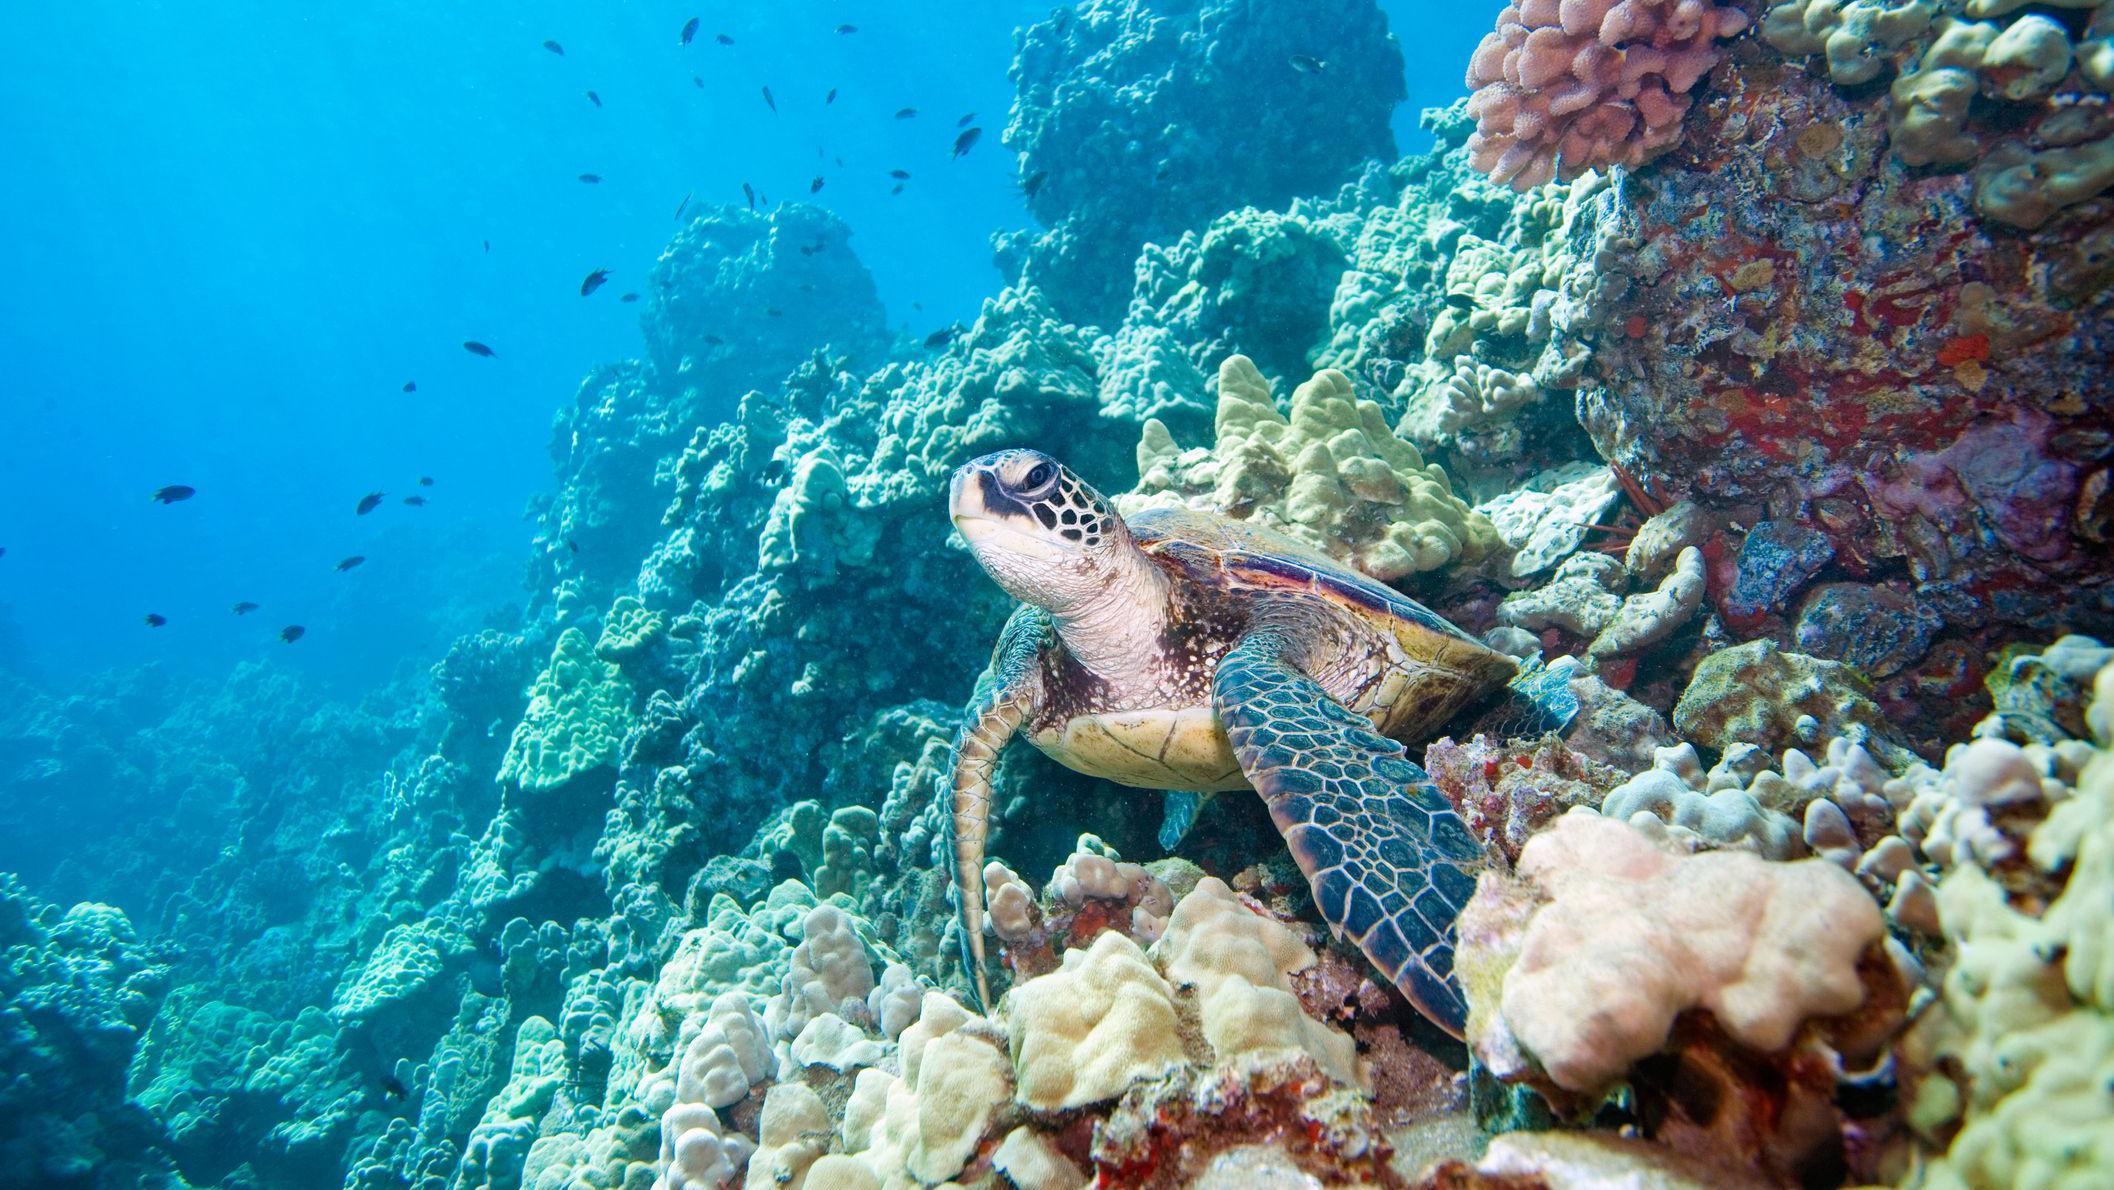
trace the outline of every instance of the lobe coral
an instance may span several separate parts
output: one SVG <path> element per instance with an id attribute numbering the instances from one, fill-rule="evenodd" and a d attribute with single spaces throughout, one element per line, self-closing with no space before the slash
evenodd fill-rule
<path id="1" fill-rule="evenodd" d="M 1716 41 L 1742 32 L 1750 18 L 1738 8 L 1696 0 L 1514 0 L 1501 12 L 1495 31 L 1486 35 L 1472 58 L 1465 81 L 1474 91 L 1467 109 L 1478 125 L 1468 144 L 1472 166 L 1495 180 L 1521 190 L 1618 164 L 1635 167 L 1678 144 L 1692 88 L 1720 59 Z"/>

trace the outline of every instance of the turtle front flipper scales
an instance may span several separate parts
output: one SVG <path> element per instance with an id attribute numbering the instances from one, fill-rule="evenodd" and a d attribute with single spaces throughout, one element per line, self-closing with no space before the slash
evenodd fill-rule
<path id="1" fill-rule="evenodd" d="M 1377 733 L 1365 718 L 1344 708 L 1293 663 L 1303 650 L 1296 625 L 1255 627 L 1220 663 L 1214 681 L 1214 704 L 1246 776 L 1262 796 L 1289 849 L 1310 884 L 1318 908 L 1339 937 L 1347 937 L 1427 1016 L 1457 1038 L 1465 1029 L 1466 1005 L 1453 977 L 1453 923 L 1474 891 L 1482 851 L 1449 801 L 1398 743 Z"/>
<path id="2" fill-rule="evenodd" d="M 955 895 L 963 964 L 973 977 L 981 1009 L 990 1009 L 983 934 L 985 911 L 982 879 L 993 778 L 1001 752 L 1035 708 L 1040 684 L 1038 661 L 1049 631 L 1049 615 L 1040 608 L 1025 605 L 1009 619 L 987 669 L 977 683 L 955 744 L 951 791 L 951 842 L 955 865 Z"/>

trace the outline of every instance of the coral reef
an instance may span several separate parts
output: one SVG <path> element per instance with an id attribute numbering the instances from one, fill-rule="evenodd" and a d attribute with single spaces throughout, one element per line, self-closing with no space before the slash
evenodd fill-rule
<path id="1" fill-rule="evenodd" d="M 1122 317 L 1138 250 L 1146 241 L 1165 242 L 1242 205 L 1273 206 L 1298 195 L 1325 193 L 1357 173 L 1367 159 L 1392 157 L 1391 111 L 1405 97 L 1401 55 L 1377 6 L 1366 0 L 1268 0 L 1155 7 L 1138 0 L 1090 0 L 1022 30 L 1011 74 L 1017 94 L 1003 139 L 1018 155 L 1032 210 L 1049 231 L 1001 246 L 1005 271 L 1043 289 L 1069 321 L 1110 327 Z"/>

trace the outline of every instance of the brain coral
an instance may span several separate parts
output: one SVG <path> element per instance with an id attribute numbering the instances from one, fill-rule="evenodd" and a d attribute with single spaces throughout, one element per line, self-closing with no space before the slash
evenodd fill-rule
<path id="1" fill-rule="evenodd" d="M 1469 144 L 1472 164 L 1498 181 L 1525 189 L 1595 168 L 1640 165 L 1677 144 L 1694 85 L 1719 60 L 1715 40 L 1739 33 L 1750 20 L 1739 8 L 1714 6 L 1707 0 L 1514 0 L 1500 14 L 1496 30 L 1486 36 L 1471 60 L 1466 83 L 1475 90 L 1469 107 L 1479 126 Z"/>
<path id="2" fill-rule="evenodd" d="M 1246 357 L 1235 355 L 1220 367 L 1216 444 L 1210 449 L 1179 450 L 1163 426 L 1149 421 L 1138 448 L 1140 481 L 1124 512 L 1170 502 L 1220 512 L 1293 535 L 1385 582 L 1454 562 L 1473 563 L 1501 545 L 1492 523 L 1456 496 L 1444 472 L 1391 432 L 1377 404 L 1355 399 L 1350 379 L 1334 369 L 1320 372 L 1292 393 L 1290 417 L 1278 413 L 1268 382 Z"/>

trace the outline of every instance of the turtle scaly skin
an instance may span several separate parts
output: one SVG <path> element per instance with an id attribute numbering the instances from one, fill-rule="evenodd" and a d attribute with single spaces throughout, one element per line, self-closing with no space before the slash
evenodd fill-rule
<path id="1" fill-rule="evenodd" d="M 1125 523 L 1092 488 L 1039 452 L 1016 450 L 985 456 L 958 469 L 949 492 L 953 519 L 989 574 L 1026 606 L 1011 619 L 965 716 L 953 775 L 953 851 L 965 956 L 985 1000 L 982 876 L 992 773 L 1004 744 L 1019 734 L 1076 771 L 1140 787 L 1201 793 L 1253 788 L 1262 796 L 1326 919 L 1438 1025 L 1459 1036 L 1466 1010 L 1453 978 L 1452 924 L 1473 891 L 1482 851 L 1443 794 L 1406 754 L 1402 741 L 1424 739 L 1461 710 L 1515 679 L 1522 727 L 1567 720 L 1566 691 L 1544 671 L 1529 672 L 1398 593 L 1278 535 L 1226 519 L 1175 510 L 1150 512 Z"/>

